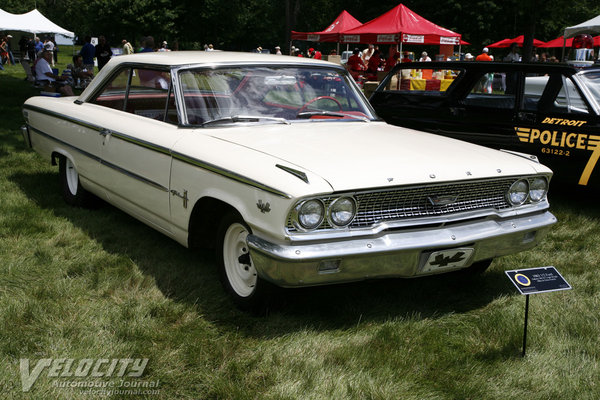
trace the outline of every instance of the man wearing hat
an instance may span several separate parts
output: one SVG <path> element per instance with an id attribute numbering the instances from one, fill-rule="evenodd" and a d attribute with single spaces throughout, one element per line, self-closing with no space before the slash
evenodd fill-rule
<path id="1" fill-rule="evenodd" d="M 14 58 L 12 51 L 11 44 L 11 40 L 13 36 L 9 34 L 9 35 L 6 36 L 7 50 L 11 64 L 14 65 L 16 64 Z"/>
<path id="2" fill-rule="evenodd" d="M 466 53 L 464 56 L 464 60 L 467 61 L 473 61 L 474 58 L 472 54 L 470 53 Z"/>
<path id="3" fill-rule="evenodd" d="M 488 55 L 489 49 L 486 47 L 484 47 L 482 53 L 476 57 L 475 61 L 492 61 L 492 58 Z"/>

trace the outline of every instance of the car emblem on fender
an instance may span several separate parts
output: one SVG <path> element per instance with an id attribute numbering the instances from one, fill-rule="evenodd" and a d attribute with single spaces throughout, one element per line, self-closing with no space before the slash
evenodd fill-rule
<path id="1" fill-rule="evenodd" d="M 434 206 L 446 206 L 454 203 L 457 201 L 458 197 L 457 195 L 443 195 L 439 196 L 429 196 L 428 199 L 430 203 Z"/>

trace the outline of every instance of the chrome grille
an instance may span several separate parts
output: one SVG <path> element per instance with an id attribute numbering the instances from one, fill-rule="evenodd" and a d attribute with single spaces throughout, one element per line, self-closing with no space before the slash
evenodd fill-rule
<path id="1" fill-rule="evenodd" d="M 423 217 L 439 216 L 468 211 L 491 209 L 499 210 L 506 209 L 511 207 L 506 198 L 506 194 L 512 183 L 519 178 L 507 178 L 503 179 L 480 181 L 474 181 L 414 187 L 406 187 L 387 190 L 351 193 L 357 202 L 358 212 L 349 228 L 360 228 L 369 227 L 381 222 Z M 449 197 L 456 200 L 450 204 L 444 205 L 434 205 L 429 198 Z M 339 195 L 319 198 L 324 202 L 326 207 Z M 288 232 L 297 231 L 288 217 L 287 226 Z M 332 229 L 326 219 L 318 230 Z"/>

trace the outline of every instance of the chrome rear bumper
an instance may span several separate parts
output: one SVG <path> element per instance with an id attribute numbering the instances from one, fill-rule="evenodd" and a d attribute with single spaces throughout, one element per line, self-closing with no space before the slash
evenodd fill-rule
<path id="1" fill-rule="evenodd" d="M 429 255 L 437 250 L 468 247 L 473 249 L 470 259 L 463 267 L 468 267 L 475 262 L 514 253 L 534 247 L 542 240 L 551 225 L 558 221 L 548 210 L 540 213 L 502 219 L 492 219 L 461 223 L 443 227 L 383 232 L 379 236 L 296 245 L 282 245 L 269 242 L 255 235 L 248 235 L 248 241 L 254 266 L 262 278 L 282 287 L 309 286 L 388 277 L 409 277 L 433 274 L 422 270 Z M 434 273 L 441 273 L 456 269 L 451 267 L 440 267 Z"/>

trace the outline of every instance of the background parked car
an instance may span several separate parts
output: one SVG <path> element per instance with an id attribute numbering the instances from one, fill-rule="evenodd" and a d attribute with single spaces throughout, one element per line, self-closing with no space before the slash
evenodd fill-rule
<path id="1" fill-rule="evenodd" d="M 400 64 L 385 78 L 369 100 L 379 115 L 391 124 L 419 129 L 499 149 L 508 149 L 534 155 L 553 170 L 555 182 L 578 185 L 585 188 L 600 189 L 600 172 L 597 167 L 600 150 L 600 69 L 594 68 L 580 70 L 570 66 L 545 63 L 527 64 L 517 63 L 469 62 L 435 62 L 429 63 Z"/>

